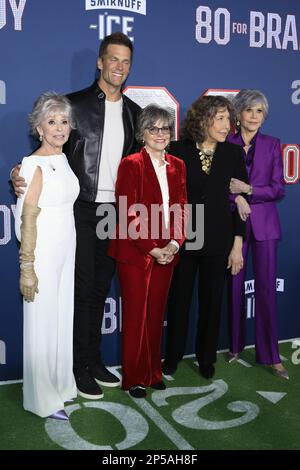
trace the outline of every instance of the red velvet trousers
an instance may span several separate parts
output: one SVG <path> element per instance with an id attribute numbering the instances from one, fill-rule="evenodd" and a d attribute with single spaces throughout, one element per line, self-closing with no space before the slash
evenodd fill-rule
<path id="1" fill-rule="evenodd" d="M 161 343 L 163 327 L 164 313 L 171 279 L 173 271 L 173 263 L 162 265 L 153 260 L 146 270 L 124 263 L 117 263 L 122 299 L 122 388 L 126 390 L 135 385 L 140 384 L 146 387 L 156 383 L 162 380 L 161 353 Z"/>

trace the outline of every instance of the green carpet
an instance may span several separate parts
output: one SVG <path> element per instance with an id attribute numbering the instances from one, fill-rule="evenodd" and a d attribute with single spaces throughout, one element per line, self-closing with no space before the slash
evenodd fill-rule
<path id="1" fill-rule="evenodd" d="M 180 365 L 173 377 L 166 379 L 167 391 L 148 391 L 147 399 L 133 399 L 120 389 L 104 388 L 104 399 L 95 401 L 79 399 L 67 406 L 66 410 L 70 415 L 70 422 L 65 422 L 49 419 L 42 419 L 22 409 L 22 384 L 1 384 L 0 389 L 0 449 L 36 450 L 69 449 L 122 450 L 163 450 L 240 449 L 247 450 L 300 449 L 300 429 L 299 425 L 300 407 L 300 345 L 293 349 L 291 341 L 279 344 L 283 362 L 290 374 L 290 381 L 273 376 L 269 368 L 255 364 L 255 354 L 253 349 L 246 349 L 240 357 L 244 361 L 227 364 L 226 353 L 219 353 L 215 377 L 211 380 L 206 380 L 200 376 L 194 358 L 186 358 Z"/>

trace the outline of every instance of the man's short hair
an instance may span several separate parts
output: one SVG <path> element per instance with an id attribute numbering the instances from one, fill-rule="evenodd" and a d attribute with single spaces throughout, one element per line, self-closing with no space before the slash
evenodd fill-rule
<path id="1" fill-rule="evenodd" d="M 99 48 L 99 57 L 101 58 L 107 51 L 107 49 L 110 44 L 115 45 L 121 45 L 129 48 L 131 52 L 131 58 L 133 54 L 133 44 L 131 40 L 130 40 L 128 36 L 121 32 L 115 32 L 110 35 L 106 36 L 102 41 Z"/>

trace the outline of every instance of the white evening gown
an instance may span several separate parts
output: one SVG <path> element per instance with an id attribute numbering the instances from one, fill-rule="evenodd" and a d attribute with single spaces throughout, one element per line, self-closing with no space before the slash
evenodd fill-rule
<path id="1" fill-rule="evenodd" d="M 65 401 L 76 396 L 76 387 L 72 369 L 73 365 L 73 322 L 74 300 L 74 274 L 76 237 L 73 210 L 73 205 L 79 193 L 79 182 L 69 166 L 66 156 L 62 155 L 40 156 L 32 155 L 23 159 L 20 175 L 24 176 L 28 188 L 37 166 L 41 167 L 43 178 L 43 186 L 38 205 L 42 209 L 37 219 L 37 240 L 34 266 L 39 282 L 38 286 L 39 292 L 32 303 L 23 301 L 24 326 L 23 369 L 23 400 L 24 408 L 42 417 L 46 417 L 63 408 Z M 17 202 L 15 225 L 17 238 L 20 240 L 21 215 L 25 194 Z"/>

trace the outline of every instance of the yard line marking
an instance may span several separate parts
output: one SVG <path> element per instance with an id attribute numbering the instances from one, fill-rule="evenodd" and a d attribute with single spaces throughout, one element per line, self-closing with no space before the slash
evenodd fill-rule
<path id="1" fill-rule="evenodd" d="M 137 398 L 129 397 L 134 401 L 136 405 L 140 407 L 142 410 L 157 426 L 175 445 L 179 450 L 195 450 L 175 429 L 155 410 L 145 399 L 141 398 L 135 399 Z"/>
<path id="2" fill-rule="evenodd" d="M 288 361 L 288 359 L 284 356 L 280 354 L 280 357 L 281 361 L 286 362 L 284 361 Z"/>
<path id="3" fill-rule="evenodd" d="M 285 392 L 270 392 L 259 391 L 255 392 L 257 393 L 267 400 L 274 404 L 278 403 L 287 393 Z"/>
<path id="4" fill-rule="evenodd" d="M 238 360 L 237 358 L 237 362 L 244 366 L 245 367 L 249 368 L 253 367 L 251 364 L 246 361 L 243 361 L 245 360 L 239 358 Z"/>
<path id="5" fill-rule="evenodd" d="M 171 375 L 167 375 L 163 374 L 163 377 L 168 381 L 174 381 L 175 380 Z"/>

